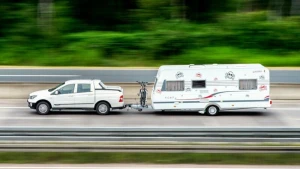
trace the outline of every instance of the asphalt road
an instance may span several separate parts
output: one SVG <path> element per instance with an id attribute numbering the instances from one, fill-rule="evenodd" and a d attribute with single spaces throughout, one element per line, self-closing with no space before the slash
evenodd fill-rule
<path id="1" fill-rule="evenodd" d="M 21 127 L 19 126 L 34 127 L 40 126 L 49 127 L 155 127 L 159 126 L 166 127 L 300 127 L 300 103 L 297 101 L 274 101 L 273 107 L 267 110 L 253 110 L 231 111 L 222 112 L 220 116 L 212 117 L 199 114 L 196 112 L 164 112 L 146 111 L 140 112 L 132 110 L 113 111 L 111 115 L 105 116 L 98 115 L 94 112 L 90 111 L 75 111 L 53 112 L 49 115 L 44 116 L 35 114 L 35 110 L 27 109 L 26 100 L 0 100 L 0 126 L 11 127 Z"/>
<path id="2" fill-rule="evenodd" d="M 112 83 L 121 82 L 130 82 L 141 81 L 154 82 L 157 70 L 125 70 L 115 69 L 111 70 L 105 69 L 31 69 L 23 68 L 25 69 L 0 68 L 0 82 L 12 82 L 35 83 L 57 83 L 73 79 L 100 79 L 104 82 L 114 82 Z M 271 83 L 300 83 L 300 70 L 271 70 Z"/>

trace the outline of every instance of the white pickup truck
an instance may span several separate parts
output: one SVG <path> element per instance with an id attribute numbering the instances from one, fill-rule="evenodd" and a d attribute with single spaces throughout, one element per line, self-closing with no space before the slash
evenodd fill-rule
<path id="1" fill-rule="evenodd" d="M 72 109 L 95 110 L 99 114 L 104 115 L 109 114 L 111 109 L 120 109 L 124 108 L 123 93 L 123 89 L 118 86 L 107 86 L 103 84 L 100 80 L 70 80 L 55 87 L 51 89 L 34 92 L 29 95 L 28 106 L 33 109 L 36 109 L 37 113 L 43 115 L 48 114 L 51 110 Z"/>

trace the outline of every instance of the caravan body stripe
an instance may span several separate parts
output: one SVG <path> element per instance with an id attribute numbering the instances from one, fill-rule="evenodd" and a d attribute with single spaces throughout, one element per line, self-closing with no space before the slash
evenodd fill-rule
<path id="1" fill-rule="evenodd" d="M 269 101 L 269 98 L 267 98 L 263 100 L 218 100 L 208 101 L 211 102 L 215 103 L 222 102 L 265 102 Z M 153 102 L 153 104 L 159 104 L 174 103 L 181 103 L 177 101 L 170 102 L 170 101 L 166 102 Z M 184 103 L 206 103 L 208 102 L 193 101 L 181 101 Z"/>

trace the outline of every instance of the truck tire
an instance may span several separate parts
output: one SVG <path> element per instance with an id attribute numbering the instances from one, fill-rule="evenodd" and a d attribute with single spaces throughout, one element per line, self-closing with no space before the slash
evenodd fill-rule
<path id="1" fill-rule="evenodd" d="M 100 115 L 106 115 L 110 113 L 110 107 L 108 103 L 104 102 L 101 102 L 97 104 L 96 108 L 96 112 Z"/>
<path id="2" fill-rule="evenodd" d="M 49 114 L 50 110 L 50 106 L 47 102 L 41 101 L 43 102 L 39 102 L 36 107 L 36 109 L 37 113 L 41 115 L 45 115 Z"/>
<path id="3" fill-rule="evenodd" d="M 212 106 L 208 106 L 206 109 L 206 114 L 210 116 L 214 116 L 218 115 L 219 111 L 219 108 L 217 106 L 211 105 Z"/>

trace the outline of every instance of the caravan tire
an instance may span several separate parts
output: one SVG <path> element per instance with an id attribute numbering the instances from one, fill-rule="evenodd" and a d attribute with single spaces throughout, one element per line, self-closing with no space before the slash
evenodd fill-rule
<path id="1" fill-rule="evenodd" d="M 210 116 L 215 116 L 219 114 L 219 108 L 217 106 L 211 105 L 212 106 L 208 106 L 206 109 L 206 114 Z"/>

